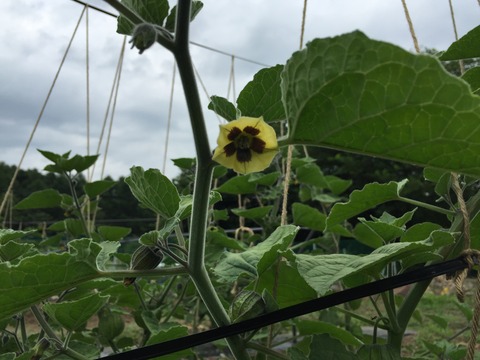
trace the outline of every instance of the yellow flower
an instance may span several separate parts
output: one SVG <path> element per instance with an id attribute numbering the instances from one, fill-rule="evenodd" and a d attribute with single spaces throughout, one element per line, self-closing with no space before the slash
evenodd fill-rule
<path id="1" fill-rule="evenodd" d="M 228 168 L 232 169 L 239 173 L 244 174 L 261 171 L 269 166 L 278 151 L 278 145 L 275 130 L 262 119 L 264 118 L 240 117 L 240 118 L 220 126 L 220 133 L 217 140 L 217 147 L 214 152 L 213 156 L 213 160 Z"/>

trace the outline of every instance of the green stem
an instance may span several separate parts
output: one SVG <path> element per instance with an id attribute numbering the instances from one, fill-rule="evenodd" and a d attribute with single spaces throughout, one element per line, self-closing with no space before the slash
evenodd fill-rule
<path id="1" fill-rule="evenodd" d="M 45 319 L 43 315 L 36 305 L 31 307 L 31 310 L 37 320 L 42 328 L 49 337 L 59 346 L 58 350 L 74 359 L 81 360 L 87 360 L 90 359 L 77 352 L 67 347 L 62 347 L 61 345 L 62 343 L 58 337 Z"/>
<path id="2" fill-rule="evenodd" d="M 389 343 L 400 352 L 403 336 L 410 319 L 429 285 L 432 280 L 426 280 L 415 284 L 405 298 L 397 312 L 397 320 L 399 327 L 399 332 L 389 332 Z M 456 257 L 461 250 L 454 251 L 459 247 L 461 239 L 459 239 L 456 243 L 451 245 L 452 246 L 442 248 L 440 253 L 445 261 Z M 480 192 L 477 192 L 467 203 L 467 209 L 469 214 L 477 214 L 480 210 Z M 463 227 L 463 218 L 461 214 L 457 214 L 451 225 L 450 230 L 453 233 L 462 231 Z"/>
<path id="3" fill-rule="evenodd" d="M 374 325 L 378 322 L 365 317 L 364 317 L 352 311 L 343 308 L 339 306 L 335 306 L 335 310 L 343 313 L 350 316 L 352 318 L 354 318 L 363 322 L 369 325 L 375 326 Z M 383 324 L 377 324 L 377 327 L 388 331 L 389 327 Z"/>
<path id="4" fill-rule="evenodd" d="M 422 207 L 429 210 L 443 214 L 450 216 L 455 215 L 455 211 L 450 210 L 426 203 L 412 199 L 400 196 L 399 195 L 398 200 L 408 203 L 415 206 Z"/>
<path id="5" fill-rule="evenodd" d="M 120 13 L 129 21 L 134 25 L 144 23 L 148 23 L 136 13 L 120 2 L 116 0 L 103 0 L 107 3 L 114 8 Z M 158 35 L 157 38 L 157 42 L 164 47 L 169 50 L 173 51 L 173 43 L 170 39 L 166 38 L 162 35 Z"/>
<path id="6" fill-rule="evenodd" d="M 67 180 L 74 203 L 77 210 L 78 214 L 80 220 L 84 231 L 86 236 L 90 237 L 90 232 L 84 217 L 79 201 L 75 188 L 75 186 L 72 179 L 69 174 L 65 173 L 64 174 L 67 179 Z"/>
<path id="7" fill-rule="evenodd" d="M 205 243 L 210 189 L 213 170 L 210 148 L 199 94 L 189 50 L 189 33 L 191 0 L 179 0 L 177 6 L 174 53 L 183 87 L 188 108 L 197 156 L 197 167 L 194 188 L 190 231 L 188 265 L 190 274 L 200 296 L 217 326 L 222 326 L 230 324 L 230 320 L 217 294 L 206 270 L 204 262 L 205 252 Z M 235 336 L 226 339 L 230 349 L 237 359 L 250 359 L 240 336 Z"/>
<path id="8" fill-rule="evenodd" d="M 256 350 L 261 353 L 265 354 L 278 359 L 286 360 L 290 359 L 285 354 L 281 353 L 263 345 L 258 343 L 252 342 L 250 342 L 246 345 L 250 348 Z"/>

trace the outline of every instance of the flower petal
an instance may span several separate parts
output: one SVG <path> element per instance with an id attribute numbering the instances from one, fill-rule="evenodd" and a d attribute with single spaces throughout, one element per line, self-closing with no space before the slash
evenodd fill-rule
<path id="1" fill-rule="evenodd" d="M 261 171 L 269 166 L 278 151 L 278 145 L 275 130 L 261 118 L 242 117 L 220 126 L 220 132 L 217 141 L 217 147 L 214 152 L 213 156 L 213 160 L 228 168 L 230 168 L 239 173 L 244 174 Z M 253 137 L 250 148 L 239 151 L 232 142 L 240 135 L 239 130 Z"/>

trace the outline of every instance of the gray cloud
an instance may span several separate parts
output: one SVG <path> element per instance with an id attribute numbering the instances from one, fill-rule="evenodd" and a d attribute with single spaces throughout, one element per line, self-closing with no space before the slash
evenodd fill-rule
<path id="1" fill-rule="evenodd" d="M 37 117 L 82 9 L 77 3 L 63 0 L 5 0 L 0 3 L 0 40 L 3 50 L 0 55 L 0 160 L 10 164 L 17 163 Z M 131 165 L 162 168 L 173 61 L 171 54 L 158 46 L 139 56 L 136 50 L 126 49 L 122 75 L 106 168 L 106 173 L 116 177 L 127 174 Z M 218 1 L 204 0 L 205 6 L 192 25 L 191 40 L 239 56 L 272 65 L 285 62 L 298 47 L 303 2 L 282 0 L 272 1 L 240 0 Z M 86 153 L 85 24 L 83 20 L 24 163 L 25 168 L 41 168 L 48 163 L 34 149 L 39 148 L 57 152 Z M 317 37 L 333 36 L 359 29 L 372 38 L 392 42 L 410 51 L 413 46 L 401 4 L 397 1 L 374 0 L 366 2 L 355 0 L 309 1 L 305 31 L 305 42 Z M 100 13 L 89 10 L 91 152 L 95 152 L 103 122 L 123 37 L 116 33 L 116 20 Z M 432 0 L 407 2 L 421 46 L 444 50 L 454 39 L 448 4 Z M 193 60 L 210 95 L 226 96 L 232 58 L 192 45 Z M 177 74 L 174 97 L 172 124 L 167 158 L 194 157 L 193 142 L 182 88 Z M 480 8 L 474 0 L 454 2 L 458 30 L 460 36 L 476 26 Z M 236 95 L 261 67 L 260 66 L 235 59 Z M 199 84 L 211 146 L 215 146 L 219 120 L 207 107 L 208 100 Z M 91 4 L 116 12 L 100 0 L 91 0 Z M 177 172 L 169 161 L 165 175 L 174 176 Z M 105 139 L 100 151 L 104 154 Z"/>

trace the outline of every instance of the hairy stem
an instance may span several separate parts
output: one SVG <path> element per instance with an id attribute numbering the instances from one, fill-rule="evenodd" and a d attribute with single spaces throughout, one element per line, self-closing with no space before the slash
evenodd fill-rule
<path id="1" fill-rule="evenodd" d="M 201 298 L 205 304 L 217 326 L 230 325 L 230 320 L 215 290 L 204 264 L 206 231 L 210 189 L 213 170 L 213 165 L 204 118 L 189 49 L 189 31 L 191 0 L 178 0 L 175 36 L 175 46 L 173 51 L 177 64 L 185 95 L 193 133 L 197 157 L 197 167 L 194 188 L 190 231 L 188 265 L 191 277 Z M 240 336 L 226 338 L 229 348 L 237 359 L 250 359 Z"/>

